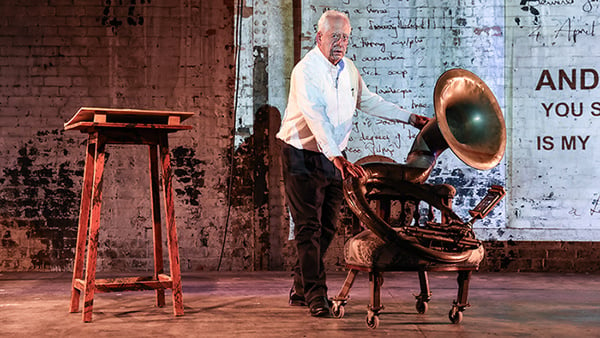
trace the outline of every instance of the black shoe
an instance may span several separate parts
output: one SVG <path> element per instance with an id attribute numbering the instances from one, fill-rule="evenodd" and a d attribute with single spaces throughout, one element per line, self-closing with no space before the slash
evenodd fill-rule
<path id="1" fill-rule="evenodd" d="M 306 306 L 307 304 L 304 296 L 297 294 L 294 287 L 292 287 L 290 291 L 289 298 L 289 304 L 292 306 Z"/>
<path id="2" fill-rule="evenodd" d="M 329 302 L 327 298 L 322 296 L 316 298 L 310 302 L 310 312 L 311 316 L 318 317 L 329 317 L 330 313 L 330 307 Z"/>

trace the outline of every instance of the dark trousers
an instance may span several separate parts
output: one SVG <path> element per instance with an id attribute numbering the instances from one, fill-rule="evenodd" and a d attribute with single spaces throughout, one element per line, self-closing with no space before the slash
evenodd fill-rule
<path id="1" fill-rule="evenodd" d="M 303 294 L 308 303 L 318 297 L 327 296 L 326 276 L 323 258 L 335 234 L 337 221 L 343 197 L 342 182 L 340 171 L 321 153 L 307 150 L 301 150 L 284 143 L 282 148 L 285 189 L 289 209 L 295 225 L 294 232 L 298 258 L 294 270 L 294 288 L 299 295 Z"/>

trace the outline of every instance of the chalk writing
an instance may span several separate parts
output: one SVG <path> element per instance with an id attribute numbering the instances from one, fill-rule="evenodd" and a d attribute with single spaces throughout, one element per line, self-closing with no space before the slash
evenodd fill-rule
<path id="1" fill-rule="evenodd" d="M 398 12 L 396 29 L 411 30 L 418 30 L 435 29 L 437 28 L 437 24 L 435 20 L 431 18 L 410 18 L 406 19 L 402 17 L 400 12 Z M 445 29 L 447 27 L 443 26 L 441 27 Z"/>
<path id="2" fill-rule="evenodd" d="M 582 35 L 585 36 L 592 37 L 596 36 L 595 32 L 596 24 L 596 20 L 585 22 L 580 22 L 574 23 L 574 18 L 568 18 L 560 25 L 556 31 L 554 38 L 557 39 L 561 37 L 564 37 L 570 42 L 576 43 L 578 36 Z"/>
<path id="3" fill-rule="evenodd" d="M 411 109 L 413 109 L 413 110 L 418 108 L 419 109 L 423 109 L 427 108 L 427 104 L 424 103 L 420 103 L 416 102 L 413 100 L 411 104 Z"/>
<path id="4" fill-rule="evenodd" d="M 386 52 L 386 42 L 384 41 L 375 41 L 368 39 L 364 37 L 358 38 L 358 42 L 354 43 L 352 43 L 351 47 L 354 48 L 374 47 L 378 49 L 382 52 Z"/>
<path id="5" fill-rule="evenodd" d="M 377 67 L 361 67 L 360 69 L 362 76 L 367 75 L 375 76 L 382 75 L 377 71 Z"/>
<path id="6" fill-rule="evenodd" d="M 574 4 L 575 1 L 573 0 L 536 0 L 538 1 L 534 1 L 539 3 L 539 5 L 546 6 L 561 6 L 570 5 Z M 531 2 L 535 2 L 532 0 L 528 1 Z"/>
<path id="7" fill-rule="evenodd" d="M 585 12 L 593 12 L 591 11 L 595 8 L 598 8 L 598 3 L 600 3 L 600 0 L 589 0 L 585 1 L 582 7 L 582 10 Z"/>
<path id="8" fill-rule="evenodd" d="M 386 14 L 388 13 L 388 9 L 386 8 L 375 8 L 371 5 L 368 5 L 366 9 L 367 13 L 372 14 Z"/>
<path id="9" fill-rule="evenodd" d="M 423 43 L 424 39 L 424 38 L 415 37 L 413 38 L 407 38 L 400 40 L 395 40 L 391 42 L 392 46 L 398 46 L 412 48 L 412 47 Z"/>
<path id="10" fill-rule="evenodd" d="M 599 214 L 600 212 L 600 194 L 596 193 L 594 194 L 595 198 L 592 201 L 592 206 L 590 210 L 590 215 Z"/>
<path id="11" fill-rule="evenodd" d="M 388 86 L 379 87 L 381 86 L 375 86 L 375 92 L 378 94 L 391 94 L 389 93 L 396 94 L 401 94 L 402 98 L 406 98 L 406 94 L 411 93 L 412 93 L 412 89 L 405 89 L 395 88 Z"/>
<path id="12" fill-rule="evenodd" d="M 570 215 L 578 217 L 578 216 L 582 216 L 577 212 L 577 209 L 575 208 L 571 208 L 571 210 L 569 212 Z"/>
<path id="13" fill-rule="evenodd" d="M 361 141 L 368 145 L 374 145 L 376 140 L 384 140 L 390 142 L 391 145 L 399 149 L 401 145 L 401 141 L 398 134 L 395 140 L 392 140 L 389 135 L 378 135 L 366 134 L 365 132 L 361 132 L 360 134 L 359 141 Z"/>
<path id="14" fill-rule="evenodd" d="M 400 122 L 396 122 L 387 120 L 377 119 L 375 123 L 377 125 L 397 125 L 402 123 Z"/>
<path id="15" fill-rule="evenodd" d="M 408 72 L 405 70 L 397 70 L 391 69 L 387 71 L 387 75 L 398 75 L 404 78 L 407 76 Z"/>
<path id="16" fill-rule="evenodd" d="M 361 61 L 366 62 L 389 61 L 393 61 L 402 60 L 406 59 L 402 56 L 397 55 L 392 52 L 390 52 L 385 55 L 369 56 L 365 56 L 361 58 Z"/>
<path id="17" fill-rule="evenodd" d="M 392 23 L 384 24 L 380 24 L 374 23 L 374 21 L 373 20 L 369 20 L 368 29 L 373 30 L 386 30 L 390 31 L 389 36 L 393 38 L 398 38 L 398 27 L 396 24 Z"/>
<path id="18" fill-rule="evenodd" d="M 558 22 L 554 20 L 552 22 L 555 24 L 553 29 L 547 29 L 547 25 L 539 24 L 532 27 L 528 37 L 532 38 L 534 41 L 543 44 L 550 43 L 553 45 L 565 41 L 569 43 L 575 44 L 582 38 L 592 39 L 598 36 L 596 29 L 599 23 L 600 22 L 595 18 L 570 17 Z M 544 36 L 545 32 L 553 32 L 553 36 Z"/>
<path id="19" fill-rule="evenodd" d="M 575 4 L 575 0 L 524 0 L 521 2 L 522 6 L 525 2 L 536 3 L 540 6 L 557 7 L 565 7 L 570 6 Z M 598 7 L 599 0 L 585 0 L 582 6 L 582 12 L 591 12 L 593 9 Z M 526 6 L 521 8 L 526 12 L 529 8 L 533 8 L 535 10 L 531 13 L 537 13 L 538 16 L 540 12 L 532 6 Z"/>

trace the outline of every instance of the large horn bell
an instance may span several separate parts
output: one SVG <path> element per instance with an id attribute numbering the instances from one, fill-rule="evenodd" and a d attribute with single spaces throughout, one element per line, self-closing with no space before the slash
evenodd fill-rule
<path id="1" fill-rule="evenodd" d="M 506 144 L 506 129 L 502 112 L 492 92 L 484 82 L 474 74 L 464 69 L 451 69 L 443 74 L 436 83 L 433 97 L 434 101 L 435 113 L 440 130 L 452 152 L 466 164 L 476 169 L 487 170 L 496 166 L 502 158 Z"/>
<path id="2" fill-rule="evenodd" d="M 437 81 L 434 92 L 434 105 L 436 117 L 441 132 L 450 149 L 467 165 L 480 170 L 487 170 L 496 166 L 500 161 L 505 151 L 506 139 L 506 130 L 503 116 L 497 101 L 492 92 L 484 82 L 474 74 L 464 69 L 453 69 L 444 73 Z"/>
<path id="3" fill-rule="evenodd" d="M 428 177 L 439 155 L 449 147 L 463 162 L 472 167 L 481 170 L 491 169 L 497 165 L 504 154 L 506 141 L 506 131 L 504 119 L 498 103 L 490 89 L 475 74 L 463 69 L 453 69 L 446 72 L 438 79 L 434 91 L 434 101 L 435 115 L 417 136 L 412 146 L 401 174 L 403 179 L 415 183 L 423 183 Z"/>

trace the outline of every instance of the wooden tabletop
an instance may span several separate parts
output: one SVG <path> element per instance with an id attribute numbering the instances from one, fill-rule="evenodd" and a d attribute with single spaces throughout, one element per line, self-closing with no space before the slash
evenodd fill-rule
<path id="1" fill-rule="evenodd" d="M 177 130 L 192 129 L 192 127 L 183 125 L 180 123 L 194 115 L 194 112 L 165 111 L 157 110 L 124 109 L 114 108 L 105 108 L 81 107 L 71 119 L 64 124 L 65 130 L 81 130 L 83 131 L 96 128 L 133 128 Z"/>

